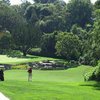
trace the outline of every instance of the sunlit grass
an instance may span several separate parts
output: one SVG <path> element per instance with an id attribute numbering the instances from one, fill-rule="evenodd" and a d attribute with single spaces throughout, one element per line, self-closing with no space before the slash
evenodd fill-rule
<path id="1" fill-rule="evenodd" d="M 2 92 L 12 100 L 99 100 L 100 98 L 100 85 L 95 85 L 98 83 L 94 82 L 84 82 L 83 73 L 84 73 L 89 70 L 90 70 L 94 69 L 88 66 L 81 66 L 79 67 L 73 68 L 66 70 L 61 70 L 57 71 L 52 70 L 54 71 L 33 70 L 33 78 L 32 82 L 28 82 L 27 79 L 27 70 L 11 70 L 5 71 L 5 80 L 4 82 L 0 82 L 0 91 Z"/>

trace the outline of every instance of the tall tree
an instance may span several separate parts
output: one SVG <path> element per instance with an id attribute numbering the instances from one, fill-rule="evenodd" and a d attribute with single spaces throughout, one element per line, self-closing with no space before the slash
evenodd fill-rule
<path id="1" fill-rule="evenodd" d="M 73 24 L 77 24 L 82 27 L 84 28 L 86 25 L 87 24 L 91 23 L 92 21 L 92 5 L 90 1 L 91 0 L 70 0 L 70 1 L 67 5 L 67 11 L 68 15 L 65 17 L 67 17 L 66 20 L 67 27 L 69 28 L 70 31 L 70 27 L 71 28 Z"/>
<path id="2" fill-rule="evenodd" d="M 41 43 L 42 41 L 41 46 L 41 53 L 45 56 L 47 56 L 54 57 L 56 52 L 55 46 L 56 44 L 56 37 L 58 33 L 59 32 L 53 32 L 55 33 L 46 34 L 45 33 L 42 37 Z"/>
<path id="3" fill-rule="evenodd" d="M 3 51 L 7 49 L 7 50 L 10 49 L 11 45 L 11 40 L 12 38 L 10 32 L 5 29 L 2 29 L 0 32 L 0 50 Z"/>
<path id="4" fill-rule="evenodd" d="M 4 3 L 8 5 L 10 5 L 10 0 L 0 0 L 0 3 Z"/>
<path id="5" fill-rule="evenodd" d="M 19 13 L 18 12 L 16 18 L 17 16 L 18 20 L 16 24 L 16 28 L 17 29 L 13 30 L 13 40 L 15 44 L 15 49 L 17 49 L 21 51 L 22 53 L 23 51 L 23 55 L 26 56 L 26 55 L 31 48 L 37 46 L 41 35 L 40 30 L 37 24 L 36 25 L 36 20 L 33 18 L 35 18 L 33 13 L 32 17 L 29 13 L 29 12 L 34 10 L 31 9 L 30 11 L 26 11 L 26 13 L 24 17 L 23 16 L 21 12 L 21 14 Z"/>
<path id="6" fill-rule="evenodd" d="M 19 26 L 18 31 L 14 34 L 13 35 L 13 39 L 15 40 L 13 40 L 15 44 L 15 49 L 16 49 L 20 50 L 23 54 L 23 56 L 26 56 L 28 52 L 30 49 L 35 47 L 36 46 L 37 46 L 41 36 L 40 34 L 40 30 L 39 30 L 38 26 L 34 26 L 34 27 L 29 24 L 25 23 L 20 25 Z"/>
<path id="7" fill-rule="evenodd" d="M 38 13 L 39 12 L 37 15 L 39 20 L 38 21 L 40 27 L 42 31 L 42 32 L 47 33 L 51 33 L 55 31 L 65 31 L 66 30 L 65 25 L 65 21 L 66 23 L 65 19 L 65 15 L 64 14 L 66 11 L 65 5 L 63 6 L 62 4 L 58 3 L 54 4 L 38 4 L 40 5 L 36 4 L 38 5 L 37 9 L 39 9 Z"/>
<path id="8" fill-rule="evenodd" d="M 24 14 L 27 21 L 29 23 L 34 26 L 35 24 L 38 20 L 37 14 L 34 6 L 33 5 L 29 5 L 31 6 L 28 6 L 25 12 L 25 14 Z"/>
<path id="9" fill-rule="evenodd" d="M 95 10 L 95 14 L 96 18 L 95 16 L 94 28 L 92 32 L 92 46 L 94 53 L 95 58 L 100 59 L 100 9 L 96 9 L 98 10 Z"/>
<path id="10" fill-rule="evenodd" d="M 28 6 L 32 5 L 31 4 L 30 2 L 26 1 L 27 2 L 23 2 L 19 5 L 12 5 L 11 7 L 14 11 L 18 13 L 22 16 L 24 17 L 24 14 Z"/>
<path id="11" fill-rule="evenodd" d="M 76 25 L 73 25 L 71 31 L 72 33 L 78 36 L 81 41 L 81 45 L 82 45 L 80 49 L 81 55 L 82 57 L 90 48 L 91 47 L 89 42 L 90 36 L 88 32 L 84 29 L 83 30 L 80 26 Z"/>
<path id="12" fill-rule="evenodd" d="M 97 0 L 94 5 L 95 9 L 100 9 L 100 0 Z"/>

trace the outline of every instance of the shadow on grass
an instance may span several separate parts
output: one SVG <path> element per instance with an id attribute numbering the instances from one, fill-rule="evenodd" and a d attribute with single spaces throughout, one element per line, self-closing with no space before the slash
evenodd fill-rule
<path id="1" fill-rule="evenodd" d="M 27 58 L 28 59 L 39 58 L 38 56 L 22 56 L 18 58 Z"/>
<path id="2" fill-rule="evenodd" d="M 94 88 L 92 89 L 99 90 L 100 90 L 100 82 L 97 82 L 93 83 L 89 83 L 79 85 L 81 86 L 89 86 Z"/>
<path id="3" fill-rule="evenodd" d="M 94 86 L 96 90 L 100 90 L 100 82 L 96 82 L 98 83 L 94 84 Z"/>

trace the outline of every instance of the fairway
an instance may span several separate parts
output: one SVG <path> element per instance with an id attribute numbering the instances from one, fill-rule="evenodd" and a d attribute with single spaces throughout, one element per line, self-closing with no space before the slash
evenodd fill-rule
<path id="1" fill-rule="evenodd" d="M 48 60 L 57 60 L 57 59 L 45 57 L 35 56 L 28 55 L 25 57 L 20 58 L 16 57 L 9 57 L 6 55 L 0 55 L 0 64 L 12 64 L 10 65 L 21 64 L 30 62 L 34 62 Z"/>
<path id="2" fill-rule="evenodd" d="M 33 80 L 32 82 L 28 82 L 27 79 L 27 71 L 25 70 L 11 70 L 5 71 L 5 80 L 4 82 L 0 82 L 0 91 L 3 93 L 12 100 L 99 100 L 100 96 L 100 85 L 98 85 L 94 82 L 84 82 L 84 79 L 82 73 L 87 72 L 85 71 L 90 70 L 94 69 L 88 66 L 80 66 L 80 67 L 68 69 L 69 70 L 49 71 L 33 70 Z"/>

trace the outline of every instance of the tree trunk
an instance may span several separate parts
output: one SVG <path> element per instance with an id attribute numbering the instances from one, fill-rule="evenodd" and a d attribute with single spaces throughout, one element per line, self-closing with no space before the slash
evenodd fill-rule
<path id="1" fill-rule="evenodd" d="M 23 56 L 27 57 L 26 56 L 27 54 L 24 50 L 23 52 Z"/>

